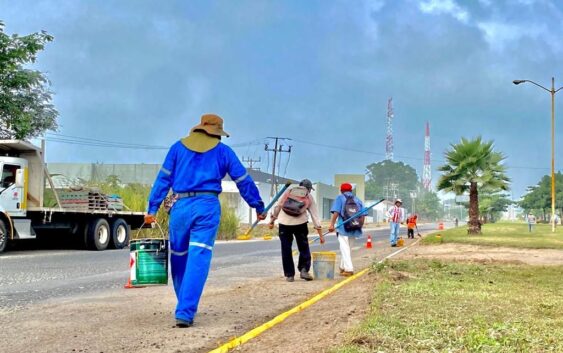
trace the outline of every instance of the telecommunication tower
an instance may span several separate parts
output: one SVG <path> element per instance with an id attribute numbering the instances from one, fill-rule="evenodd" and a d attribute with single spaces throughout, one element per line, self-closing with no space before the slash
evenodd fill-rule
<path id="1" fill-rule="evenodd" d="M 423 187 L 428 190 L 431 190 L 431 162 L 430 158 L 431 154 L 430 149 L 430 133 L 429 122 L 426 122 L 426 127 L 424 143 L 424 155 L 423 178 Z"/>
<path id="2" fill-rule="evenodd" d="M 392 121 L 394 117 L 392 102 L 392 98 L 389 98 L 388 103 L 387 111 L 386 128 L 386 159 L 389 160 L 393 160 L 393 136 Z"/>

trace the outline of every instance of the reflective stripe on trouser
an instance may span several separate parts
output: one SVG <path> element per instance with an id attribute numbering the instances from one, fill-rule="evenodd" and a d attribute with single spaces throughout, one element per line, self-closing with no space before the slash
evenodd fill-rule
<path id="1" fill-rule="evenodd" d="M 398 235 L 399 235 L 400 223 L 392 222 L 390 222 L 390 241 L 391 245 L 393 245 L 397 243 Z"/>
<path id="2" fill-rule="evenodd" d="M 171 270 L 175 293 L 178 301 L 175 314 L 176 319 L 193 320 L 195 316 L 199 302 L 209 271 L 213 247 L 220 220 L 220 206 L 218 198 L 210 195 L 179 199 L 172 210 L 170 217 Z"/>
<path id="3" fill-rule="evenodd" d="M 354 271 L 351 254 L 351 248 L 353 245 L 354 239 L 353 237 L 345 236 L 339 234 L 338 239 L 340 247 L 341 257 L 340 268 L 341 268 L 348 272 L 352 272 Z"/>

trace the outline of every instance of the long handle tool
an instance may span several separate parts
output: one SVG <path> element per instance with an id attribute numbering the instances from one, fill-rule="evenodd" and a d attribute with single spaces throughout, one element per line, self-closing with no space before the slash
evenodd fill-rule
<path id="1" fill-rule="evenodd" d="M 283 194 L 291 185 L 291 182 L 287 182 L 284 186 L 274 197 L 271 201 L 266 207 L 263 212 L 262 215 L 267 215 L 268 212 L 271 208 Z M 246 232 L 243 236 L 238 236 L 242 239 L 247 239 L 251 238 L 249 236 L 252 231 L 257 225 L 260 221 L 261 220 L 257 219 Z"/>
<path id="2" fill-rule="evenodd" d="M 365 207 L 349 218 L 347 220 L 343 221 L 335 226 L 335 228 L 338 228 L 354 219 L 359 217 L 363 215 L 368 211 L 385 200 L 384 198 L 383 198 L 368 207 Z M 321 237 L 316 237 L 309 241 L 309 245 L 319 240 L 320 238 Z M 322 235 L 325 236 L 331 232 L 327 231 Z M 297 250 L 293 250 L 293 255 L 297 254 Z"/>

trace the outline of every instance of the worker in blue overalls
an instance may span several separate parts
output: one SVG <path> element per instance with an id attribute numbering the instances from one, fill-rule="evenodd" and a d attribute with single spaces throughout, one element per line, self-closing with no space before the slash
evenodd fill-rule
<path id="1" fill-rule="evenodd" d="M 172 187 L 174 203 L 170 211 L 170 244 L 172 277 L 178 302 L 175 313 L 177 327 L 188 327 L 192 325 L 208 274 L 216 235 L 219 226 L 221 209 L 218 197 L 222 190 L 221 182 L 227 173 L 236 184 L 242 196 L 249 206 L 256 209 L 258 219 L 264 219 L 264 204 L 254 182 L 231 148 L 220 142 L 221 136 L 229 136 L 223 129 L 223 119 L 213 114 L 202 115 L 201 123 L 193 128 L 188 136 L 175 143 L 170 149 L 153 186 L 149 199 L 148 211 L 144 221 L 149 224 L 155 223 L 155 216 L 161 204 Z"/>

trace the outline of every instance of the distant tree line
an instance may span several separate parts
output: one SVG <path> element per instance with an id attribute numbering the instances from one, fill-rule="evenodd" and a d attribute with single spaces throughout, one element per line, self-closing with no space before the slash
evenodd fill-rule
<path id="1" fill-rule="evenodd" d="M 519 203 L 520 207 L 527 212 L 531 212 L 543 220 L 548 222 L 551 211 L 551 177 L 548 175 L 544 175 L 536 185 L 529 187 L 526 194 L 524 195 Z M 555 174 L 556 190 L 555 196 L 556 212 L 563 215 L 563 175 L 560 171 Z"/>
<path id="2" fill-rule="evenodd" d="M 422 220 L 436 220 L 443 216 L 443 208 L 440 200 L 437 194 L 433 191 L 424 189 L 415 169 L 411 166 L 402 162 L 397 162 L 389 160 L 385 160 L 379 162 L 370 164 L 366 168 L 367 179 L 366 184 L 366 199 L 372 199 L 385 198 L 391 201 L 396 197 L 402 199 L 403 205 L 409 213 L 413 213 L 413 199 L 411 196 L 411 192 L 415 194 L 414 203 L 414 211 Z"/>

